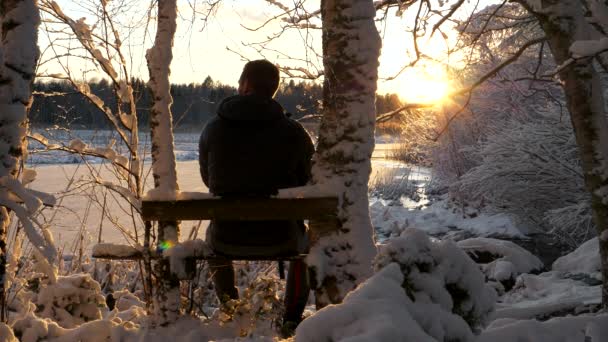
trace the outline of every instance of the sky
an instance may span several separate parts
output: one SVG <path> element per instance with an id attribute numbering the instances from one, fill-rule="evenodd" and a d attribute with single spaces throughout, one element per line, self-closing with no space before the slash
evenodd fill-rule
<path id="1" fill-rule="evenodd" d="M 205 0 L 178 0 L 179 17 L 173 52 L 170 81 L 174 83 L 201 83 L 209 75 L 216 81 L 235 86 L 246 59 L 258 59 L 264 57 L 275 63 L 305 67 L 313 72 L 322 69 L 321 59 L 310 49 L 305 49 L 306 44 L 321 52 L 321 29 L 291 30 L 274 40 L 261 52 L 248 44 L 263 41 L 281 31 L 282 24 L 279 20 L 272 21 L 261 29 L 254 31 L 247 29 L 258 27 L 275 15 L 282 13 L 280 9 L 263 0 L 223 0 L 206 22 L 202 12 L 206 12 Z M 439 63 L 429 63 L 405 70 L 394 80 L 386 80 L 396 75 L 413 57 L 413 43 L 411 35 L 404 31 L 413 21 L 415 9 L 410 9 L 401 17 L 397 17 L 394 12 L 389 13 L 387 20 L 377 23 L 383 40 L 379 72 L 380 79 L 378 86 L 380 93 L 396 93 L 411 102 L 431 99 L 439 92 L 446 91 L 449 86 L 445 81 L 444 67 Z M 132 74 L 147 79 L 148 74 L 145 59 L 145 50 L 152 46 L 155 21 L 147 20 L 149 0 L 111 0 L 109 7 L 120 8 L 112 16 L 120 27 L 131 27 L 122 32 L 123 49 L 127 56 Z M 57 0 L 65 13 L 77 20 L 82 17 L 91 27 L 96 22 L 90 11 L 91 5 L 86 2 L 77 2 L 73 0 Z M 424 52 L 451 63 L 444 55 L 445 41 L 437 33 L 431 40 L 421 39 Z M 95 69 L 92 65 L 71 58 L 63 62 L 87 78 L 100 76 L 88 70 Z M 45 49 L 52 37 L 41 31 L 40 44 L 47 58 L 58 50 Z M 54 61 L 43 65 L 39 73 L 56 73 L 62 71 Z M 310 11 L 318 8 L 319 0 L 310 0 L 305 3 Z M 49 25 L 42 25 L 41 30 L 49 29 Z M 308 60 L 300 63 L 294 59 Z M 430 98 L 424 99 L 426 93 Z"/>

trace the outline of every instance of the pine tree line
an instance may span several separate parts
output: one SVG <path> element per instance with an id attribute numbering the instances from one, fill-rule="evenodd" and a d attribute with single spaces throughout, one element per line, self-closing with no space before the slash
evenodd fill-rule
<path id="1" fill-rule="evenodd" d="M 57 125 L 62 127 L 96 129 L 109 128 L 107 121 L 95 106 L 75 90 L 69 82 L 60 80 L 47 82 L 37 82 L 34 86 L 35 97 L 30 114 L 30 123 L 35 126 L 48 126 Z M 235 87 L 220 83 L 207 76 L 202 83 L 175 84 L 170 87 L 173 100 L 172 111 L 176 130 L 200 129 L 216 112 L 221 100 L 237 92 Z M 291 81 L 281 83 L 276 97 L 277 101 L 295 118 L 321 113 L 322 107 L 322 86 L 311 82 L 289 80 Z M 138 121 L 142 129 L 147 129 L 149 122 L 149 111 L 152 104 L 151 96 L 144 80 L 133 78 L 132 83 L 137 104 Z M 100 97 L 110 108 L 115 109 L 118 104 L 112 87 L 106 79 L 94 79 L 88 82 L 91 92 Z M 380 114 L 400 107 L 400 102 L 396 94 L 378 95 L 376 106 Z"/>

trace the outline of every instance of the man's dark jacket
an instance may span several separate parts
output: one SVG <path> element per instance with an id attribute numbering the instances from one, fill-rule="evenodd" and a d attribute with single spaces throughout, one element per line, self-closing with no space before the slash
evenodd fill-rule
<path id="1" fill-rule="evenodd" d="M 199 145 L 200 171 L 204 182 L 214 195 L 241 197 L 247 196 L 266 197 L 277 193 L 278 189 L 305 185 L 310 176 L 311 158 L 314 151 L 314 147 L 308 134 L 300 124 L 285 115 L 281 106 L 276 101 L 254 95 L 237 96 L 226 98 L 220 105 L 216 116 L 209 121 L 202 133 Z M 217 252 L 232 255 L 246 254 L 251 255 L 272 253 L 279 254 L 289 254 L 302 252 L 306 243 L 303 223 L 295 221 L 273 221 L 255 222 L 213 221 L 207 231 L 207 241 Z"/>

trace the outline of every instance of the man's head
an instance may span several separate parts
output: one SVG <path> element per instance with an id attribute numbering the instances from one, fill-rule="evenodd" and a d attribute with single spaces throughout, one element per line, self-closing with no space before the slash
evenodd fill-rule
<path id="1" fill-rule="evenodd" d="M 254 94 L 270 98 L 272 98 L 276 92 L 279 86 L 280 76 L 278 68 L 267 60 L 257 60 L 246 63 L 239 80 L 239 86 L 238 91 L 239 95 L 247 95 Z"/>

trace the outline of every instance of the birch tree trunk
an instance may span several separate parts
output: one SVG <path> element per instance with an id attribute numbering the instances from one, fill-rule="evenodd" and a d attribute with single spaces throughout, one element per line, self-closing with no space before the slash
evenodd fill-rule
<path id="1" fill-rule="evenodd" d="M 153 97 L 153 106 L 150 112 L 150 122 L 152 145 L 152 169 L 155 188 L 147 194 L 165 199 L 175 199 L 178 189 L 174 150 L 172 116 L 170 109 L 172 102 L 169 80 L 173 41 L 176 29 L 176 23 L 177 9 L 176 0 L 158 0 L 158 17 L 157 30 L 153 47 L 146 52 L 150 77 L 148 85 Z M 154 297 L 154 312 L 158 324 L 165 325 L 175 321 L 180 316 L 180 304 L 179 279 L 170 270 L 169 261 L 161 258 L 154 267 L 157 280 Z M 161 251 L 176 245 L 179 239 L 179 227 L 177 222 L 160 221 L 158 230 L 157 249 Z"/>
<path id="2" fill-rule="evenodd" d="M 538 18 L 545 33 L 552 53 L 558 65 L 566 65 L 559 73 L 565 93 L 582 164 L 586 188 L 590 192 L 593 215 L 599 237 L 602 275 L 604 279 L 602 293 L 604 307 L 608 309 L 608 125 L 605 104 L 605 89 L 603 89 L 599 71 L 594 64 L 594 57 L 581 58 L 570 62 L 572 44 L 577 41 L 596 39 L 599 33 L 586 20 L 583 6 L 579 0 L 540 0 L 541 8 L 535 8 L 525 0 L 520 2 Z"/>
<path id="3" fill-rule="evenodd" d="M 37 35 L 40 18 L 36 0 L 0 0 L 1 37 L 0 48 L 0 178 L 17 178 L 19 169 L 19 163 L 26 153 L 27 112 L 32 100 L 32 89 L 39 52 L 37 45 Z M 7 232 L 10 222 L 9 211 L 3 205 L 0 209 L 0 302 L 2 309 L 1 319 L 5 322 L 5 296 L 7 239 Z M 0 187 L 0 197 L 5 200 L 9 191 L 4 187 Z"/>
<path id="4" fill-rule="evenodd" d="M 369 215 L 368 182 L 371 171 L 371 156 L 374 148 L 375 102 L 381 41 L 374 22 L 375 10 L 372 0 L 322 0 L 321 5 L 324 72 L 323 109 L 317 152 L 314 158 L 313 173 L 313 183 L 336 191 L 340 199 L 338 213 L 340 234 L 320 237 L 314 243 L 308 261 L 312 277 L 311 282 L 316 294 L 318 307 L 341 301 L 346 294 L 372 273 L 372 260 L 376 253 L 372 225 Z M 323 225 L 321 221 L 310 224 Z"/>

